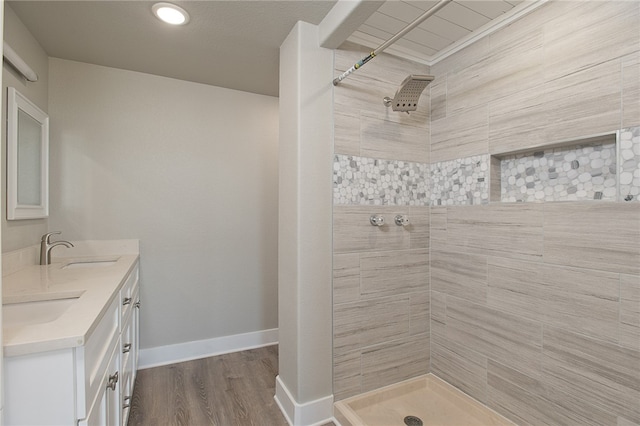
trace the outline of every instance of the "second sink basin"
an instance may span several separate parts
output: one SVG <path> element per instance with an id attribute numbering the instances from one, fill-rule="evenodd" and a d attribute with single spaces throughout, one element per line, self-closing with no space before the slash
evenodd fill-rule
<path id="1" fill-rule="evenodd" d="M 58 318 L 78 300 L 78 297 L 74 298 L 62 299 L 55 300 L 39 301 L 7 304 L 2 306 L 2 313 L 3 327 L 12 327 L 46 323 L 54 321 Z"/>
<path id="2" fill-rule="evenodd" d="M 117 259 L 110 259 L 106 260 L 80 260 L 72 261 L 61 268 L 64 269 L 73 269 L 94 268 L 101 268 L 110 266 L 114 265 L 117 261 Z"/>

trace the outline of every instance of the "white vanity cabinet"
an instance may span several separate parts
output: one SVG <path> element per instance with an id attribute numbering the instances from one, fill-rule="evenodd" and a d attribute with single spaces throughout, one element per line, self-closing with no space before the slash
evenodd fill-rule
<path id="1" fill-rule="evenodd" d="M 80 346 L 5 358 L 5 420 L 7 425 L 52 425 L 113 426 L 126 425 L 137 367 L 138 349 L 139 274 L 137 260 L 122 286 L 109 301 L 96 325 L 84 345 Z"/>

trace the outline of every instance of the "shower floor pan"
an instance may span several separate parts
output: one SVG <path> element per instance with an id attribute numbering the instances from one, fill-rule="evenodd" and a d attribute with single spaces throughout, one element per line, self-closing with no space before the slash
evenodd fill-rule
<path id="1" fill-rule="evenodd" d="M 515 425 L 510 421 L 432 374 L 422 376 L 339 401 L 334 404 L 334 415 L 342 426 L 406 426 L 405 418 L 411 416 L 419 418 L 424 426 L 436 425 L 441 426 L 468 426 Z M 415 424 L 409 419 L 408 424 Z"/>

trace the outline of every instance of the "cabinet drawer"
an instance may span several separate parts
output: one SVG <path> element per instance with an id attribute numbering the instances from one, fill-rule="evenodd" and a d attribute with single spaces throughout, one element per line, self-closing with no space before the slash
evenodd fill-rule
<path id="1" fill-rule="evenodd" d="M 78 372 L 77 379 L 78 401 L 84 402 L 77 405 L 78 418 L 84 418 L 101 390 L 101 382 L 110 361 L 110 355 L 119 349 L 118 317 L 119 313 L 119 300 L 114 298 L 104 316 L 87 341 L 85 346 L 76 348 L 77 366 Z"/>
<path id="2" fill-rule="evenodd" d="M 135 303 L 134 294 L 134 290 L 138 287 L 139 271 L 139 267 L 137 263 L 127 278 L 125 283 L 120 292 L 120 321 L 123 325 L 125 321 L 130 314 Z"/>

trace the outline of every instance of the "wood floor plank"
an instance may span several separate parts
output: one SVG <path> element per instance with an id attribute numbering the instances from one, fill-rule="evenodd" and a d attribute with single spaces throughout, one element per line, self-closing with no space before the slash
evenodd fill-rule
<path id="1" fill-rule="evenodd" d="M 185 425 L 198 426 L 202 425 L 231 426 L 286 426 L 287 422 L 274 401 L 275 387 L 275 377 L 278 372 L 278 350 L 276 345 L 208 358 L 142 370 L 138 372 L 132 399 L 129 425 L 133 426 L 154 425 Z"/>

